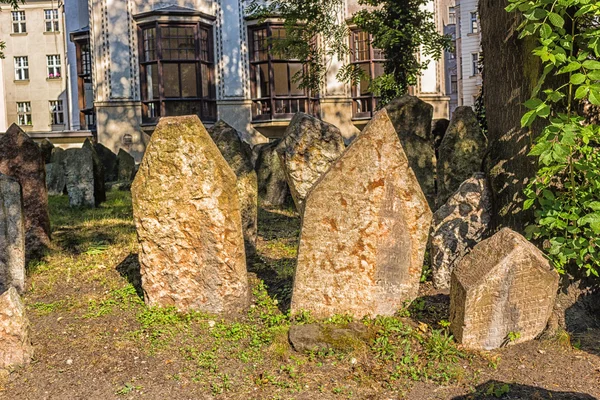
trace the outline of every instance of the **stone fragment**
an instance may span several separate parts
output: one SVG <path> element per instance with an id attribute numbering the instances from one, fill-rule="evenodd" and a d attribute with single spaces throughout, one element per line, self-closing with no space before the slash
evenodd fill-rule
<path id="1" fill-rule="evenodd" d="M 94 147 L 103 165 L 105 182 L 112 182 L 117 181 L 118 177 L 117 159 L 117 155 L 111 150 L 100 143 L 95 143 Z"/>
<path id="2" fill-rule="evenodd" d="M 132 181 L 135 169 L 135 158 L 126 151 L 121 148 L 117 155 L 117 159 L 118 175 L 117 177 L 118 181 Z"/>
<path id="3" fill-rule="evenodd" d="M 439 157 L 437 167 L 437 193 L 436 206 L 442 206 L 452 194 L 457 190 L 461 183 L 477 172 L 482 171 L 482 162 L 488 144 L 479 126 L 476 115 L 471 107 L 466 106 L 456 108 L 451 121 L 438 150 Z"/>
<path id="4" fill-rule="evenodd" d="M 95 148 L 92 142 L 88 139 L 86 139 L 82 147 L 83 148 L 88 150 L 92 155 L 93 166 L 94 184 L 94 199 L 96 207 L 106 200 L 105 178 L 104 175 L 104 167 L 100 158 L 96 152 Z"/>
<path id="5" fill-rule="evenodd" d="M 290 191 L 280 159 L 275 150 L 281 141 L 281 138 L 269 143 L 256 146 L 257 158 L 255 164 L 255 171 L 257 172 L 258 186 L 258 195 L 261 205 L 268 207 L 283 207 L 291 202 L 291 196 Z"/>
<path id="6" fill-rule="evenodd" d="M 29 363 L 32 359 L 34 350 L 29 338 L 30 324 L 25 312 L 25 307 L 19 295 L 14 287 L 10 287 L 9 289 L 0 295 L 0 370 L 25 365 Z"/>
<path id="7" fill-rule="evenodd" d="M 51 158 L 52 152 L 55 146 L 47 139 L 44 139 L 39 145 L 43 159 L 44 159 L 44 163 L 47 164 L 51 162 Z"/>
<path id="8" fill-rule="evenodd" d="M 451 272 L 463 256 L 469 252 L 474 246 L 482 240 L 490 224 L 492 208 L 491 199 L 491 190 L 484 173 L 477 173 L 463 183 L 447 202 L 434 213 L 430 238 L 430 256 L 434 286 L 439 289 L 446 289 L 450 287 L 450 280 Z"/>
<path id="9" fill-rule="evenodd" d="M 65 171 L 63 163 L 50 163 L 46 165 L 46 184 L 48 192 L 48 195 L 63 195 L 66 187 L 66 182 Z"/>
<path id="10" fill-rule="evenodd" d="M 283 137 L 276 150 L 280 158 L 293 199 L 299 212 L 302 213 L 305 198 L 315 183 L 339 157 L 345 149 L 343 138 L 339 128 L 304 113 L 296 113 L 286 130 Z"/>
<path id="11" fill-rule="evenodd" d="M 20 294 L 24 291 L 25 283 L 25 235 L 21 188 L 18 182 L 13 178 L 0 174 L 0 293 L 2 293 L 10 287 L 15 287 Z"/>
<path id="12" fill-rule="evenodd" d="M 65 150 L 59 147 L 56 147 L 52 149 L 51 156 L 51 163 L 61 163 L 63 160 L 65 156 Z"/>
<path id="13" fill-rule="evenodd" d="M 235 175 L 196 116 L 161 118 L 152 136 L 141 165 L 132 185 L 133 212 L 140 246 L 139 258 L 145 300 L 149 306 L 173 306 L 182 311 L 196 310 L 204 312 L 223 314 L 242 311 L 248 303 L 248 283 L 239 203 Z"/>
<path id="14" fill-rule="evenodd" d="M 382 110 L 375 115 L 360 135 L 311 190 L 307 198 L 303 218 L 291 307 L 292 312 L 307 310 L 318 318 L 347 313 L 359 318 L 368 315 L 392 315 L 407 301 L 413 300 L 417 294 L 432 214 L 404 152 L 386 111 Z"/>
<path id="15" fill-rule="evenodd" d="M 558 287 L 559 275 L 551 266 L 541 251 L 519 234 L 505 227 L 488 239 L 478 244 L 463 258 L 452 272 L 450 298 L 450 328 L 455 338 L 467 348 L 490 350 L 509 344 L 523 342 L 533 339 L 543 331 L 550 315 Z"/>
<path id="16" fill-rule="evenodd" d="M 431 208 L 433 208 L 435 202 L 436 186 L 435 188 L 436 161 L 432 128 L 433 106 L 414 96 L 405 95 L 388 103 L 385 107 L 397 133 L 409 163 Z"/>
<path id="17" fill-rule="evenodd" d="M 208 130 L 211 137 L 221 152 L 221 153 L 237 177 L 237 187 L 238 197 L 240 201 L 240 207 L 246 252 L 247 256 L 254 255 L 256 246 L 257 232 L 258 200 L 257 175 L 253 168 L 252 159 L 252 150 L 250 146 L 241 139 L 241 136 L 237 130 L 221 120 Z"/>
<path id="18" fill-rule="evenodd" d="M 313 352 L 331 349 L 341 351 L 348 351 L 355 350 L 366 342 L 370 338 L 371 334 L 365 325 L 359 322 L 352 322 L 342 326 L 338 326 L 330 324 L 315 323 L 300 325 L 293 325 L 290 327 L 288 337 L 295 351 L 300 352 Z"/>
<path id="19" fill-rule="evenodd" d="M 26 254 L 27 260 L 41 256 L 44 251 L 50 243 L 50 223 L 48 211 L 48 202 L 45 178 L 45 164 L 40 150 L 37 144 L 14 123 L 9 128 L 4 135 L 0 135 L 0 172 L 16 179 L 21 186 L 24 210 L 26 238 Z"/>
<path id="20" fill-rule="evenodd" d="M 95 207 L 96 203 L 94 195 L 94 169 L 93 156 L 88 148 L 72 148 L 66 150 L 63 162 L 64 167 L 67 192 L 69 199 L 69 203 L 71 207 Z"/>

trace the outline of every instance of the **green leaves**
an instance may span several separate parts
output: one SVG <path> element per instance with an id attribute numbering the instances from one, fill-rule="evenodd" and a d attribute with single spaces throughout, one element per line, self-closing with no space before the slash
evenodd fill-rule
<path id="1" fill-rule="evenodd" d="M 563 17 L 556 13 L 552 12 L 550 12 L 549 14 L 548 12 L 548 17 L 551 23 L 555 26 L 561 28 L 564 26 L 565 22 L 565 19 L 564 21 Z"/>
<path id="2" fill-rule="evenodd" d="M 586 77 L 587 76 L 581 73 L 575 73 L 577 74 L 573 74 L 570 79 L 570 83 L 574 85 L 579 85 L 585 82 Z"/>

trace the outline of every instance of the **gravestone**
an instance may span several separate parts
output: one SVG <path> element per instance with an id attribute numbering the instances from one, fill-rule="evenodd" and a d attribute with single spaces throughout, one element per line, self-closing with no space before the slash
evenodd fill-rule
<path id="1" fill-rule="evenodd" d="M 117 181 L 118 176 L 117 161 L 117 155 L 111 150 L 106 147 L 100 143 L 95 143 L 94 148 L 103 165 L 105 182 L 112 182 Z"/>
<path id="2" fill-rule="evenodd" d="M 459 107 L 455 110 L 451 121 L 438 150 L 439 156 L 437 166 L 437 193 L 436 206 L 441 207 L 458 188 L 460 184 L 477 172 L 482 171 L 482 162 L 487 146 L 487 142 L 479 126 L 476 115 L 471 107 Z"/>
<path id="3" fill-rule="evenodd" d="M 255 170 L 257 174 L 258 186 L 258 196 L 261 205 L 268 207 L 283 207 L 291 202 L 291 194 L 281 162 L 277 154 L 276 149 L 281 141 L 281 138 L 269 143 L 256 146 L 257 158 L 255 164 Z"/>
<path id="4" fill-rule="evenodd" d="M 241 312 L 247 305 L 249 294 L 239 200 L 236 185 L 236 177 L 200 121 L 196 116 L 161 118 L 152 136 L 137 174 L 132 185 L 133 214 L 140 245 L 139 259 L 145 300 L 149 306 L 173 306 L 182 311 L 198 311 L 221 314 Z"/>
<path id="5" fill-rule="evenodd" d="M 375 115 L 360 135 L 309 192 L 303 217 L 291 306 L 292 313 L 307 309 L 314 317 L 323 318 L 338 314 L 350 313 L 358 318 L 368 315 L 392 315 L 407 301 L 413 300 L 417 294 L 431 219 L 431 212 L 386 111 L 382 110 Z"/>
<path id="6" fill-rule="evenodd" d="M 304 113 L 296 113 L 286 130 L 283 137 L 276 150 L 280 158 L 293 199 L 299 212 L 302 213 L 305 198 L 315 183 L 339 157 L 345 149 L 343 138 L 339 128 Z"/>
<path id="7" fill-rule="evenodd" d="M 4 135 L 0 135 L 0 172 L 16 179 L 21 186 L 24 211 L 24 221 L 26 236 L 26 256 L 27 260 L 41 256 L 44 251 L 50 243 L 50 223 L 48 211 L 48 198 L 45 179 L 45 166 L 41 151 L 35 142 L 14 123 L 9 128 Z"/>
<path id="8" fill-rule="evenodd" d="M 45 165 L 51 162 L 51 158 L 52 152 L 55 146 L 47 139 L 44 139 L 39 145 Z"/>
<path id="9" fill-rule="evenodd" d="M 121 148 L 117 155 L 118 181 L 129 181 L 133 179 L 135 168 L 135 158 L 126 151 Z"/>
<path id="10" fill-rule="evenodd" d="M 94 195 L 95 207 L 99 206 L 102 202 L 106 201 L 106 193 L 104 171 L 104 167 L 100 158 L 96 152 L 95 148 L 92 142 L 88 139 L 86 139 L 82 147 L 88 150 L 92 155 L 93 166 L 94 184 Z"/>
<path id="11" fill-rule="evenodd" d="M 29 338 L 30 324 L 25 312 L 25 307 L 19 295 L 14 287 L 10 287 L 8 290 L 0 294 L 0 370 L 22 366 L 27 364 L 32 360 L 34 350 Z"/>
<path id="12" fill-rule="evenodd" d="M 65 156 L 65 150 L 59 147 L 56 147 L 52 149 L 51 156 L 51 163 L 61 163 Z"/>
<path id="13" fill-rule="evenodd" d="M 25 286 L 25 239 L 24 220 L 22 202 L 21 188 L 17 180 L 6 175 L 0 174 L 0 293 L 5 292 L 10 287 L 16 288 L 19 293 L 23 293 Z"/>
<path id="14" fill-rule="evenodd" d="M 71 207 L 95 207 L 96 203 L 94 194 L 95 190 L 94 181 L 94 167 L 93 156 L 91 152 L 88 148 L 72 148 L 66 150 L 62 163 L 64 167 L 67 193 L 69 198 L 69 203 Z"/>
<path id="15" fill-rule="evenodd" d="M 63 163 L 59 162 L 60 163 L 52 163 L 46 164 L 46 184 L 48 192 L 48 195 L 53 195 L 53 196 L 65 194 L 64 193 L 66 186 L 66 182 L 65 171 Z"/>
<path id="16" fill-rule="evenodd" d="M 247 256 L 254 254 L 256 246 L 257 232 L 258 201 L 257 176 L 252 164 L 252 150 L 250 146 L 242 140 L 238 131 L 220 119 L 208 132 L 223 156 L 237 177 L 237 184 L 236 184 L 240 206 L 243 231 Z"/>
<path id="17" fill-rule="evenodd" d="M 467 348 L 488 350 L 533 339 L 544 330 L 553 307 L 558 287 L 559 276 L 540 250 L 519 234 L 507 228 L 504 228 L 490 238 L 479 243 L 463 258 L 452 272 L 450 298 L 450 328 L 456 340 Z"/>
<path id="18" fill-rule="evenodd" d="M 436 160 L 432 130 L 433 106 L 414 96 L 406 95 L 389 102 L 385 107 L 397 133 L 409 163 L 424 193 L 431 208 L 434 208 L 436 190 L 435 186 Z"/>
<path id="19" fill-rule="evenodd" d="M 462 183 L 457 192 L 453 194 L 447 202 L 434 213 L 430 238 L 430 256 L 433 282 L 435 287 L 439 289 L 446 289 L 450 287 L 451 272 L 463 256 L 469 252 L 474 246 L 482 240 L 489 227 L 492 209 L 491 190 L 484 173 L 477 173 Z"/>

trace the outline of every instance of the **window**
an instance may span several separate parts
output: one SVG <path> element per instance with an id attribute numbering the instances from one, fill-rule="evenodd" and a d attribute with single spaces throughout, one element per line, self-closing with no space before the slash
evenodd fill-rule
<path id="1" fill-rule="evenodd" d="M 354 118 L 370 118 L 377 107 L 379 99 L 370 90 L 370 84 L 372 80 L 384 74 L 384 64 L 385 58 L 382 50 L 374 48 L 371 43 L 372 39 L 368 33 L 360 31 L 353 31 L 351 34 L 351 63 L 357 66 L 362 71 L 362 76 L 356 84 L 352 86 L 353 110 L 353 114 Z"/>
<path id="2" fill-rule="evenodd" d="M 451 94 L 456 93 L 458 92 L 457 75 L 453 75 L 455 74 L 451 75 Z"/>
<path id="3" fill-rule="evenodd" d="M 50 116 L 51 124 L 54 125 L 63 125 L 64 123 L 63 104 L 62 100 L 57 100 L 55 101 L 49 101 Z"/>
<path id="4" fill-rule="evenodd" d="M 161 116 L 170 116 L 196 114 L 204 121 L 214 121 L 216 117 L 216 107 L 213 66 L 212 33 L 211 28 L 198 24 L 172 24 L 157 23 L 140 28 L 141 62 L 140 74 L 141 73 L 143 104 L 143 122 L 154 122 Z"/>
<path id="5" fill-rule="evenodd" d="M 12 21 L 13 23 L 12 28 L 12 32 L 15 33 L 26 33 L 25 11 L 12 11 Z"/>
<path id="6" fill-rule="evenodd" d="M 470 15 L 470 33 L 478 33 L 479 31 L 477 15 L 477 12 L 471 12 Z"/>
<path id="7" fill-rule="evenodd" d="M 291 59 L 285 54 L 273 51 L 273 42 L 285 38 L 286 32 L 283 26 L 267 24 L 251 28 L 249 32 L 250 42 L 251 83 L 252 109 L 253 121 L 265 120 L 290 119 L 297 111 L 315 115 L 319 113 L 317 96 L 311 97 L 308 90 L 299 87 L 299 83 L 294 81 L 294 77 L 302 71 L 302 63 L 298 60 Z"/>
<path id="8" fill-rule="evenodd" d="M 56 79 L 61 77 L 61 62 L 60 55 L 48 55 L 47 58 L 47 68 L 48 78 L 51 79 Z"/>
<path id="9" fill-rule="evenodd" d="M 449 19 L 448 20 L 448 24 L 456 24 L 456 12 L 455 7 L 449 7 L 448 10 Z"/>
<path id="10" fill-rule="evenodd" d="M 80 125 L 82 129 L 95 130 L 96 126 L 95 114 L 93 102 L 94 95 L 92 86 L 91 63 L 91 57 L 89 39 L 88 35 L 74 40 L 76 50 L 77 64 L 78 98 L 78 104 L 80 112 Z"/>
<path id="11" fill-rule="evenodd" d="M 58 9 L 46 9 L 45 11 L 44 9 L 45 23 L 45 31 L 48 32 L 58 32 L 59 30 L 58 11 Z"/>
<path id="12" fill-rule="evenodd" d="M 15 80 L 28 80 L 29 78 L 28 56 L 20 56 L 18 57 L 14 57 L 15 76 Z"/>
<path id="13" fill-rule="evenodd" d="M 472 53 L 472 76 L 474 76 L 480 73 L 479 57 L 479 53 Z"/>
<path id="14" fill-rule="evenodd" d="M 32 125 L 31 108 L 31 106 L 30 102 L 17 102 L 17 109 L 18 125 Z"/>

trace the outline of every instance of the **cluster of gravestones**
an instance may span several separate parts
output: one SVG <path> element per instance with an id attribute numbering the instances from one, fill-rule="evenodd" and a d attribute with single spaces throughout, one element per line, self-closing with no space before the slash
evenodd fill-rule
<path id="1" fill-rule="evenodd" d="M 55 146 L 48 140 L 44 140 L 40 145 L 46 165 L 46 183 L 49 195 L 58 195 L 67 194 L 69 198 L 70 207 L 96 207 L 106 200 L 106 193 L 107 187 L 128 189 L 135 174 L 135 159 L 128 153 L 121 148 L 117 155 L 100 143 L 94 144 L 87 138 L 81 148 L 72 148 L 65 150 Z"/>
<path id="2" fill-rule="evenodd" d="M 540 251 L 515 232 L 505 229 L 488 238 L 491 205 L 489 185 L 481 172 L 486 143 L 471 108 L 458 108 L 451 122 L 438 121 L 431 130 L 433 107 L 409 95 L 396 100 L 377 113 L 359 135 L 346 147 L 339 128 L 301 113 L 295 115 L 281 140 L 251 149 L 236 130 L 221 121 L 207 131 L 197 117 L 165 117 L 158 123 L 132 187 L 134 218 L 140 243 L 140 262 L 144 295 L 148 305 L 174 306 L 183 311 L 194 310 L 220 314 L 241 312 L 249 304 L 246 257 L 254 252 L 257 221 L 257 197 L 264 206 L 283 206 L 290 195 L 303 219 L 291 303 L 291 312 L 310 311 L 315 318 L 349 313 L 356 317 L 394 314 L 400 307 L 416 298 L 425 254 L 429 247 L 435 287 L 451 290 L 451 328 L 457 339 L 468 347 L 490 349 L 504 344 L 512 331 L 513 343 L 530 339 L 542 332 L 552 309 L 559 279 Z"/>

